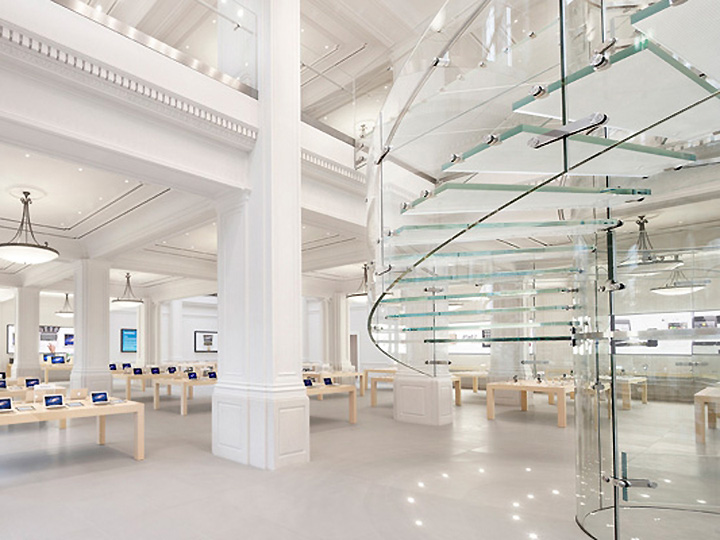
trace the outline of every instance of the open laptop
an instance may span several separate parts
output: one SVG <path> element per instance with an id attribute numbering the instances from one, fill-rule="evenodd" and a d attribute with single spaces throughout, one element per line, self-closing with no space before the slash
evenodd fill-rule
<path id="1" fill-rule="evenodd" d="M 48 394 L 43 396 L 44 405 L 46 409 L 50 409 L 63 408 L 66 406 L 64 402 L 64 396 L 61 394 Z"/>
<path id="2" fill-rule="evenodd" d="M 0 389 L 6 389 L 7 387 L 7 381 L 3 379 L 0 379 Z"/>
<path id="3" fill-rule="evenodd" d="M 160 369 L 157 367 L 152 367 L 151 369 L 151 373 L 152 375 L 156 375 L 160 374 Z"/>
<path id="4" fill-rule="evenodd" d="M 327 385 L 329 386 L 334 384 L 332 378 L 326 377 L 323 380 L 325 385 Z"/>
<path id="5" fill-rule="evenodd" d="M 213 379 L 217 379 L 217 373 L 214 371 L 209 371 L 207 375 L 208 378 Z"/>
<path id="6" fill-rule="evenodd" d="M 197 378 L 197 373 L 195 372 L 187 372 L 188 378 L 190 380 L 196 380 Z"/>
<path id="7" fill-rule="evenodd" d="M 51 363 L 54 364 L 64 364 L 65 362 L 65 357 L 61 356 L 52 356 L 51 359 Z"/>
<path id="8" fill-rule="evenodd" d="M 110 366 L 109 367 L 110 371 L 117 371 L 117 365 L 113 363 L 108 365 Z"/>
<path id="9" fill-rule="evenodd" d="M 12 398 L 0 398 L 0 413 L 5 413 L 12 412 L 14 411 L 13 402 Z"/>
<path id="10" fill-rule="evenodd" d="M 129 369 L 132 367 L 130 363 L 123 363 L 122 366 L 122 370 Z"/>
<path id="11" fill-rule="evenodd" d="M 171 366 L 167 368 L 167 372 L 170 374 L 175 374 L 177 370 L 177 368 L 173 366 Z"/>
<path id="12" fill-rule="evenodd" d="M 51 361 L 53 356 L 55 356 L 51 353 L 44 353 L 43 356 L 43 362 L 49 362 Z"/>
<path id="13" fill-rule="evenodd" d="M 304 383 L 306 387 L 312 387 L 313 385 L 313 381 L 310 379 L 304 379 Z"/>
<path id="14" fill-rule="evenodd" d="M 142 375 L 143 373 L 143 372 L 142 368 L 133 368 L 133 375 Z"/>
<path id="15" fill-rule="evenodd" d="M 32 388 L 40 384 L 40 380 L 36 378 L 29 378 L 25 380 L 26 388 Z"/>
<path id="16" fill-rule="evenodd" d="M 109 398 L 108 392 L 103 391 L 99 392 L 91 392 L 91 400 L 94 405 L 106 405 L 110 403 Z"/>
<path id="17" fill-rule="evenodd" d="M 0 372 L 0 380 L 5 380 L 6 378 L 6 373 L 4 372 Z"/>

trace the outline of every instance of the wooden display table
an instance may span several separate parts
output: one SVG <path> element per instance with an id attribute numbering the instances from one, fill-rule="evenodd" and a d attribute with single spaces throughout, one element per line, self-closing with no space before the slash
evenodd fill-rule
<path id="1" fill-rule="evenodd" d="M 64 395 L 66 393 L 66 389 L 60 386 L 54 385 L 43 385 L 43 388 L 32 387 L 31 389 L 24 386 L 16 385 L 4 389 L 0 389 L 0 398 L 13 398 L 13 400 L 26 401 L 28 393 L 31 393 L 35 399 L 39 398 L 46 394 L 60 393 Z"/>
<path id="2" fill-rule="evenodd" d="M 616 385 L 619 387 L 622 400 L 622 410 L 630 410 L 632 401 L 631 398 L 631 393 L 632 385 L 640 385 L 642 404 L 648 404 L 648 388 L 647 377 L 643 376 L 636 376 L 618 375 L 616 378 Z M 600 379 L 604 382 L 610 383 L 612 379 L 608 376 L 601 376 Z"/>
<path id="3" fill-rule="evenodd" d="M 321 397 L 327 395 L 347 393 L 349 396 L 349 424 L 357 424 L 357 391 L 355 385 L 334 385 L 319 385 L 305 388 L 309 397 L 316 396 Z"/>
<path id="4" fill-rule="evenodd" d="M 380 382 L 394 382 L 394 376 L 388 376 L 384 377 L 374 377 L 371 381 L 371 407 L 377 407 L 377 384 Z M 455 406 L 462 406 L 461 389 L 461 382 L 460 378 L 452 377 L 452 383 L 454 390 Z"/>
<path id="5" fill-rule="evenodd" d="M 204 378 L 192 379 L 178 377 L 164 376 L 160 375 L 153 379 L 154 391 L 154 409 L 158 410 L 160 401 L 160 386 L 165 385 L 169 386 L 168 395 L 171 393 L 170 389 L 173 385 L 181 387 L 181 406 L 180 411 L 183 416 L 187 415 L 187 405 L 188 399 L 192 399 L 194 386 L 211 386 L 217 384 L 217 379 Z"/>
<path id="6" fill-rule="evenodd" d="M 83 404 L 83 406 L 75 407 L 67 407 L 55 409 L 47 409 L 40 403 L 31 404 L 33 411 L 15 411 L 11 413 L 0 414 L 0 426 L 50 421 L 59 421 L 64 424 L 68 419 L 79 418 L 98 417 L 98 445 L 104 445 L 106 441 L 106 417 L 121 414 L 135 414 L 135 435 L 134 458 L 139 461 L 144 459 L 144 404 L 130 401 L 126 401 L 104 405 L 94 405 L 90 399 L 75 401 Z"/>
<path id="7" fill-rule="evenodd" d="M 450 374 L 453 376 L 459 378 L 462 382 L 462 379 L 470 378 L 472 381 L 472 388 L 474 393 L 477 393 L 479 389 L 478 384 L 479 379 L 487 379 L 488 375 L 488 371 L 471 371 L 473 370 L 452 371 L 451 369 Z"/>
<path id="8" fill-rule="evenodd" d="M 137 375 L 130 373 L 118 372 L 120 373 L 113 373 L 113 378 L 124 379 L 125 381 L 125 399 L 131 400 L 132 396 L 132 383 L 138 380 L 141 384 L 141 391 L 145 393 L 147 384 L 159 378 L 170 378 L 179 377 L 179 375 L 173 375 L 165 373 L 158 374 L 144 373 L 141 375 Z M 171 387 L 169 384 L 167 389 L 168 395 L 171 395 Z"/>
<path id="9" fill-rule="evenodd" d="M 389 374 L 393 374 L 397 373 L 397 368 L 370 368 L 363 371 L 365 382 L 365 392 L 368 388 L 368 385 L 370 381 L 369 374 L 372 373 Z"/>
<path id="10" fill-rule="evenodd" d="M 331 378 L 333 382 L 344 377 L 351 377 L 358 378 L 360 382 L 359 387 L 361 397 L 365 395 L 365 384 L 366 376 L 364 372 L 346 371 L 325 372 L 309 371 L 303 371 L 302 375 L 304 379 L 307 378 L 322 382 L 322 379 L 327 377 Z"/>
<path id="11" fill-rule="evenodd" d="M 716 429 L 717 425 L 717 418 L 720 402 L 720 387 L 707 387 L 694 395 L 695 419 L 696 442 L 703 445 L 706 441 L 706 417 L 705 413 L 706 405 L 708 410 L 707 421 L 709 429 Z"/>
<path id="12" fill-rule="evenodd" d="M 487 384 L 487 418 L 492 421 L 495 417 L 495 400 L 494 396 L 496 390 L 509 390 L 521 392 L 521 410 L 528 411 L 528 394 L 536 393 L 543 393 L 554 394 L 557 398 L 558 420 L 558 427 L 565 428 L 567 424 L 567 406 L 566 397 L 569 393 L 574 391 L 574 386 L 572 383 L 566 384 L 544 381 L 541 384 L 534 380 L 523 380 L 516 382 L 493 382 Z"/>
<path id="13" fill-rule="evenodd" d="M 72 362 L 57 364 L 53 364 L 49 362 L 42 362 L 41 365 L 44 375 L 44 383 L 49 383 L 49 373 L 52 371 L 67 371 L 71 372 L 73 368 L 73 364 Z"/>

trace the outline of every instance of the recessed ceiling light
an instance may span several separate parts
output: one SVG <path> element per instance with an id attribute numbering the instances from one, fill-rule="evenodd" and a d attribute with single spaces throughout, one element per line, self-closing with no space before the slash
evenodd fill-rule
<path id="1" fill-rule="evenodd" d="M 426 487 L 425 486 L 424 482 L 420 481 L 417 485 L 422 488 L 422 487 Z"/>
<path id="2" fill-rule="evenodd" d="M 326 50 L 330 48 L 330 46 L 329 45 L 325 45 L 325 48 Z"/>
<path id="3" fill-rule="evenodd" d="M 538 535 L 534 533 L 529 533 L 529 535 L 528 535 L 531 540 L 536 540 L 538 539 Z"/>
<path id="4" fill-rule="evenodd" d="M 559 490 L 554 489 L 553 491 L 552 489 L 552 494 L 557 495 L 559 495 L 560 491 L 559 493 Z"/>
<path id="5" fill-rule="evenodd" d="M 518 521 L 520 520 L 520 516 L 518 515 L 513 515 L 512 518 L 513 520 Z"/>
<path id="6" fill-rule="evenodd" d="M 186 50 L 190 48 L 190 47 L 191 46 L 187 45 L 185 46 Z"/>
<path id="7" fill-rule="evenodd" d="M 213 24 L 216 24 L 216 20 L 214 18 L 212 21 Z"/>
<path id="8" fill-rule="evenodd" d="M 99 200 L 102 201 L 103 199 L 103 197 L 99 197 Z"/>
<path id="9" fill-rule="evenodd" d="M 28 153 L 26 153 L 25 156 L 26 158 L 30 158 L 31 155 Z"/>
<path id="10" fill-rule="evenodd" d="M 238 17 L 243 17 L 244 15 L 244 11 L 241 7 L 237 12 Z"/>
<path id="11" fill-rule="evenodd" d="M 416 520 L 415 522 L 416 526 L 422 526 L 423 524 L 424 523 L 420 520 Z"/>
<path id="12" fill-rule="evenodd" d="M 698 499 L 697 498 L 697 502 L 700 504 L 707 504 L 707 501 L 706 500 Z"/>
<path id="13" fill-rule="evenodd" d="M 485 469 L 483 468 L 479 468 L 478 471 L 480 473 L 485 473 Z"/>
<path id="14" fill-rule="evenodd" d="M 528 494 L 527 497 L 529 499 L 534 499 L 534 495 L 532 494 Z"/>
<path id="15" fill-rule="evenodd" d="M 520 503 L 518 502 L 514 502 L 512 503 L 513 507 L 517 508 L 520 507 Z"/>
<path id="16" fill-rule="evenodd" d="M 162 244 L 167 244 L 167 241 L 164 241 L 163 239 Z"/>
<path id="17" fill-rule="evenodd" d="M 189 236 L 191 234 L 187 232 L 186 231 L 185 236 Z"/>
<path id="18" fill-rule="evenodd" d="M 79 216 L 80 215 L 82 214 L 82 211 L 79 211 L 77 212 Z"/>
<path id="19" fill-rule="evenodd" d="M 442 477 L 445 478 L 449 478 L 449 475 L 446 473 L 442 473 Z"/>
<path id="20" fill-rule="evenodd" d="M 102 7 L 101 5 L 97 5 L 95 8 L 95 10 L 99 12 L 102 11 Z"/>
<path id="21" fill-rule="evenodd" d="M 124 183 L 129 183 L 129 181 L 130 180 L 126 179 L 125 178 Z"/>
<path id="22" fill-rule="evenodd" d="M 412 504 L 415 503 L 415 499 L 412 497 L 408 497 L 407 500 L 407 502 Z"/>
<path id="23" fill-rule="evenodd" d="M 194 244 L 193 247 L 192 245 L 190 249 L 195 249 L 195 248 Z"/>
<path id="24" fill-rule="evenodd" d="M 304 33 L 305 30 L 302 28 L 301 29 L 301 33 Z"/>
<path id="25" fill-rule="evenodd" d="M 531 472 L 533 470 L 529 467 L 528 467 L 524 470 L 527 472 Z"/>
<path id="26" fill-rule="evenodd" d="M 83 168 L 78 168 L 79 173 L 80 172 L 83 172 Z"/>

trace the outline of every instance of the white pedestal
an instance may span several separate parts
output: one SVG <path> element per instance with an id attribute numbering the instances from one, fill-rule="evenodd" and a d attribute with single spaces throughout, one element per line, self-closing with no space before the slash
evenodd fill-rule
<path id="1" fill-rule="evenodd" d="M 451 424 L 453 420 L 453 392 L 451 378 L 449 374 L 434 377 L 430 377 L 412 372 L 399 372 L 394 379 L 394 417 L 396 421 L 437 426 Z"/>

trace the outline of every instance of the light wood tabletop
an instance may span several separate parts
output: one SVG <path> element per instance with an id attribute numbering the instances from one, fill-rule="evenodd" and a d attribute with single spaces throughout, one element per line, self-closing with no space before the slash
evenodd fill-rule
<path id="1" fill-rule="evenodd" d="M 125 399 L 130 400 L 132 399 L 132 382 L 140 382 L 142 392 L 146 392 L 146 388 L 148 381 L 151 385 L 153 381 L 160 378 L 173 378 L 180 377 L 180 374 L 173 374 L 163 373 L 157 374 L 145 373 L 137 375 L 132 373 L 120 372 L 114 372 L 113 377 L 118 379 L 125 380 Z M 168 386 L 168 395 L 171 395 L 171 386 Z"/>
<path id="2" fill-rule="evenodd" d="M 492 421 L 495 417 L 495 391 L 500 390 L 507 390 L 516 391 L 521 393 L 521 411 L 528 411 L 528 395 L 534 393 L 542 393 L 555 394 L 557 401 L 558 427 L 565 428 L 567 425 L 567 402 L 566 398 L 569 393 L 574 391 L 574 382 L 547 381 L 539 382 L 535 380 L 521 380 L 517 382 L 510 381 L 506 382 L 492 382 L 487 384 L 487 418 Z"/>
<path id="3" fill-rule="evenodd" d="M 306 387 L 308 397 L 317 396 L 319 397 L 327 395 L 347 393 L 349 398 L 349 424 L 357 424 L 357 390 L 355 385 L 350 385 L 334 384 L 332 385 L 316 385 L 310 387 Z"/>
<path id="4" fill-rule="evenodd" d="M 461 370 L 455 371 L 451 370 L 450 373 L 452 376 L 457 377 L 462 381 L 462 379 L 469 378 L 472 380 L 472 388 L 474 393 L 477 393 L 479 389 L 479 385 L 478 383 L 479 379 L 488 379 L 488 371 L 483 371 Z"/>
<path id="5" fill-rule="evenodd" d="M 302 374 L 303 378 L 309 378 L 313 380 L 320 381 L 324 378 L 329 377 L 336 383 L 338 379 L 354 377 L 359 379 L 359 383 L 360 395 L 361 397 L 365 395 L 365 372 L 347 371 L 330 371 L 326 372 L 310 371 L 304 371 Z"/>
<path id="6" fill-rule="evenodd" d="M 28 404 L 19 406 L 32 407 L 32 410 L 22 411 L 0 414 L 0 426 L 50 421 L 56 421 L 65 422 L 70 419 L 79 418 L 96 417 L 98 421 L 98 445 L 104 445 L 106 441 L 106 417 L 123 414 L 135 414 L 135 435 L 134 458 L 139 461 L 144 459 L 144 404 L 130 401 L 121 401 L 104 405 L 94 405 L 90 399 L 72 401 L 68 403 L 82 403 L 81 406 L 46 409 L 41 403 Z"/>
<path id="7" fill-rule="evenodd" d="M 706 442 L 706 415 L 705 411 L 707 406 L 708 411 L 707 418 L 707 424 L 710 429 L 717 429 L 717 418 L 720 402 L 720 387 L 708 387 L 694 394 L 695 420 L 696 443 L 703 444 Z"/>
<path id="8" fill-rule="evenodd" d="M 57 364 L 53 364 L 50 362 L 41 362 L 41 368 L 43 369 L 44 377 L 44 382 L 47 383 L 49 382 L 49 373 L 52 371 L 72 371 L 73 367 L 73 362 L 68 362 Z"/>
<path id="9" fill-rule="evenodd" d="M 154 391 L 154 409 L 158 410 L 160 402 L 160 386 L 167 385 L 168 387 L 177 386 L 181 387 L 181 404 L 180 409 L 181 415 L 186 416 L 188 409 L 188 399 L 192 399 L 194 386 L 211 386 L 217 384 L 217 379 L 206 378 L 188 379 L 187 376 L 181 377 L 172 377 L 167 375 L 164 377 L 160 377 L 153 379 Z"/>

